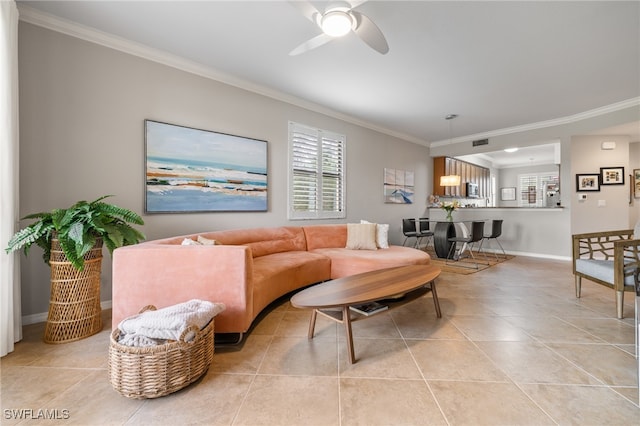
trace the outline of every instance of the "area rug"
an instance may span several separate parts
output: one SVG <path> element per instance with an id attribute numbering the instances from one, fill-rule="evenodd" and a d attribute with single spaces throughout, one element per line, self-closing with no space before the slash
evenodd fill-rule
<path id="1" fill-rule="evenodd" d="M 489 268 L 498 264 L 514 258 L 516 256 L 510 255 L 504 256 L 500 254 L 497 260 L 493 253 L 487 253 L 486 258 L 482 253 L 478 254 L 474 252 L 474 255 L 478 264 L 478 269 L 475 268 L 475 264 L 471 258 L 466 257 L 458 261 L 451 261 L 447 262 L 446 259 L 438 258 L 432 248 L 430 247 L 425 250 L 431 257 L 431 264 L 440 267 L 443 272 L 449 272 L 466 275 L 475 273 Z"/>

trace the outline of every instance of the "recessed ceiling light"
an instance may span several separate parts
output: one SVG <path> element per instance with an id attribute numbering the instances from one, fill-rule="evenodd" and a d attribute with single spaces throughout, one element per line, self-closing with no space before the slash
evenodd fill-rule
<path id="1" fill-rule="evenodd" d="M 601 148 L 603 150 L 612 150 L 616 148 L 616 142 L 614 141 L 604 141 L 603 143 L 602 141 Z"/>
<path id="2" fill-rule="evenodd" d="M 518 151 L 518 148 L 507 148 L 503 150 L 508 153 L 512 153 Z"/>

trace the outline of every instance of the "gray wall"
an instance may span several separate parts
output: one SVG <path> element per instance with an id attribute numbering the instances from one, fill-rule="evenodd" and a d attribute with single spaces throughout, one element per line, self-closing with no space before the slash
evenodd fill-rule
<path id="1" fill-rule="evenodd" d="M 588 192 L 580 192 L 587 195 L 587 200 L 579 201 L 575 192 L 571 217 L 573 233 L 591 232 L 595 230 L 607 230 L 626 229 L 631 227 L 631 214 L 634 209 L 629 203 L 629 190 L 631 183 L 629 182 L 630 164 L 629 136 L 611 136 L 604 138 L 600 136 L 575 136 L 571 142 L 571 155 L 573 160 L 572 175 L 600 173 L 600 167 L 625 167 L 625 185 L 600 185 L 600 191 Z M 603 140 L 616 142 L 616 148 L 612 150 L 601 150 L 601 144 Z M 573 186 L 575 191 L 576 184 L 574 179 Z"/>
<path id="2" fill-rule="evenodd" d="M 260 139 L 268 141 L 269 201 L 268 212 L 143 215 L 146 223 L 142 230 L 149 239 L 201 231 L 305 223 L 287 221 L 287 124 L 289 120 L 345 134 L 347 138 L 347 223 L 362 219 L 391 224 L 390 237 L 392 243 L 401 243 L 401 217 L 417 217 L 425 210 L 427 192 L 431 185 L 430 159 L 428 148 L 408 142 L 273 99 L 29 24 L 20 21 L 19 44 L 20 96 L 20 215 L 68 206 L 80 199 L 91 200 L 105 194 L 115 194 L 110 202 L 142 213 L 144 206 L 144 118 Z M 23 314 L 28 317 L 48 310 L 49 269 L 41 260 L 41 251 L 36 246 L 28 258 L 21 259 Z M 384 167 L 415 171 L 416 195 L 414 205 L 384 204 L 382 183 Z M 103 264 L 102 300 L 111 300 L 111 259 L 107 254 Z"/>

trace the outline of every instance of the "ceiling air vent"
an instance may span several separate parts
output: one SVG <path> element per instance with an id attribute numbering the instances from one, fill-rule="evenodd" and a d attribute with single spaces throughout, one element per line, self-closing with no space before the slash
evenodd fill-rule
<path id="1" fill-rule="evenodd" d="M 479 140 L 475 140 L 472 142 L 472 146 L 474 147 L 484 145 L 488 145 L 489 141 L 488 139 L 481 139 Z"/>

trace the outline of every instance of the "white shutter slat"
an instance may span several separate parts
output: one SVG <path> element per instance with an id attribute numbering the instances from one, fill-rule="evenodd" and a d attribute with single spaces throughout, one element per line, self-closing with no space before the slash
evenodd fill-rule
<path id="1" fill-rule="evenodd" d="M 290 174 L 289 193 L 290 219 L 306 218 L 338 218 L 345 217 L 344 210 L 344 164 L 345 136 L 290 122 L 289 126 L 290 152 Z"/>

